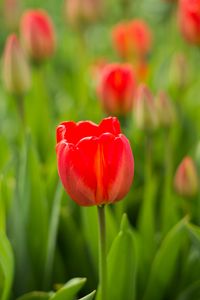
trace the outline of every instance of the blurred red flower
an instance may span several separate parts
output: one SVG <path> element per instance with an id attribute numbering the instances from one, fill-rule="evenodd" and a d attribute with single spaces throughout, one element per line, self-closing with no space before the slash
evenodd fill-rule
<path id="1" fill-rule="evenodd" d="M 134 159 L 128 139 L 121 133 L 119 121 L 115 117 L 104 118 L 99 125 L 88 121 L 83 121 L 78 123 L 70 122 L 62 122 L 57 128 L 57 149 L 58 172 L 64 187 L 66 191 L 74 201 L 80 205 L 85 206 L 99 205 L 113 203 L 122 199 L 128 192 L 132 183 L 134 171 Z"/>
<path id="2" fill-rule="evenodd" d="M 22 42 L 26 51 L 31 58 L 36 61 L 41 61 L 49 57 L 54 53 L 55 47 L 55 34 L 53 24 L 51 19 L 49 15 L 43 10 L 27 10 L 22 17 L 21 22 L 20 30 Z"/>
<path id="3" fill-rule="evenodd" d="M 136 56 L 138 59 L 138 57 L 143 58 L 150 52 L 152 44 L 152 35 L 151 31 L 149 27 L 145 21 L 139 19 L 135 19 L 135 20 L 127 22 L 124 22 L 120 23 L 113 27 L 112 34 L 113 44 L 115 48 L 121 57 L 128 59 L 132 58 Z"/>
<path id="4" fill-rule="evenodd" d="M 136 83 L 135 76 L 133 72 L 132 66 L 128 64 L 120 64 L 115 63 L 111 64 L 108 64 L 103 68 L 99 82 L 99 85 L 97 89 L 98 94 L 102 103 L 103 109 L 109 114 L 120 115 L 124 115 L 131 111 L 133 103 L 135 90 L 136 88 Z"/>
<path id="5" fill-rule="evenodd" d="M 200 45 L 200 1 L 198 0 L 179 0 L 179 10 L 178 8 L 179 22 L 180 28 L 184 38 L 191 43 Z"/>

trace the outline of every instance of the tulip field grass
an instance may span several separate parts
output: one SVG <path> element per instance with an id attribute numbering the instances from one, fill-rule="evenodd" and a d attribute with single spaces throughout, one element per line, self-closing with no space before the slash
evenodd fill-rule
<path id="1" fill-rule="evenodd" d="M 0 300 L 200 300 L 200 70 L 200 0 L 45 0 L 1 0 L 0 5 L 0 53 L 1 57 L 0 104 Z"/>

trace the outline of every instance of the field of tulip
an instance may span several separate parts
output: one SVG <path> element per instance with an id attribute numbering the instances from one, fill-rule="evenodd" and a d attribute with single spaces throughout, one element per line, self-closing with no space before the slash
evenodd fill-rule
<path id="1" fill-rule="evenodd" d="M 0 5 L 0 51 L 1 55 L 0 106 L 0 300 L 93 300 L 200 300 L 200 68 L 200 0 L 17 0 L 1 0 Z"/>

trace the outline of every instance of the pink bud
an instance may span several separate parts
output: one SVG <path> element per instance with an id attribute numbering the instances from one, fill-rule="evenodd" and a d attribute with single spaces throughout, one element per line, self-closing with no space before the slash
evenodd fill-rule
<path id="1" fill-rule="evenodd" d="M 178 168 L 175 175 L 174 182 L 174 186 L 177 193 L 181 196 L 187 197 L 191 197 L 196 195 L 198 191 L 198 177 L 196 167 L 191 157 L 187 156 L 182 161 L 178 167 Z"/>
<path id="2" fill-rule="evenodd" d="M 136 124 L 139 129 L 146 130 L 151 130 L 156 128 L 158 123 L 157 114 L 156 108 L 153 96 L 151 92 L 147 86 L 143 84 L 141 84 L 138 88 L 136 94 L 135 102 L 134 107 L 134 115 Z"/>
<path id="3" fill-rule="evenodd" d="M 3 60 L 3 79 L 6 89 L 10 92 L 16 94 L 23 94 L 29 90 L 30 86 L 30 72 L 27 60 L 23 51 L 15 34 L 8 36 L 6 43 L 4 51 Z"/>
<path id="4" fill-rule="evenodd" d="M 55 49 L 55 36 L 54 27 L 51 19 L 49 15 L 43 10 L 28 10 L 23 14 L 21 21 L 20 31 L 22 42 L 26 51 L 31 58 L 35 61 L 40 62 L 50 57 L 54 53 Z"/>

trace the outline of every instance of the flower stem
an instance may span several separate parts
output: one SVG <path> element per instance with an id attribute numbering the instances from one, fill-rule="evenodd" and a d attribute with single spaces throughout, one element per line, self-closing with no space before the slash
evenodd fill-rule
<path id="1" fill-rule="evenodd" d="M 25 126 L 25 118 L 24 103 L 24 96 L 22 95 L 17 95 L 16 97 L 16 101 L 18 112 L 22 125 L 23 126 Z"/>
<path id="2" fill-rule="evenodd" d="M 105 207 L 103 204 L 102 206 L 98 206 L 98 211 L 99 231 L 99 276 L 100 288 L 101 300 L 107 300 L 106 296 L 107 292 L 107 272 L 106 253 L 106 230 L 105 211 Z"/>

